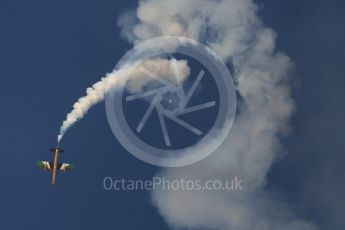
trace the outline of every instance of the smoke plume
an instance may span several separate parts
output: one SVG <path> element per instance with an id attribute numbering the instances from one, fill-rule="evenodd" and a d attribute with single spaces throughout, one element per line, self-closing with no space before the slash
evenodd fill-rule
<path id="1" fill-rule="evenodd" d="M 230 135 L 218 150 L 210 157 L 196 164 L 187 167 L 176 169 L 165 169 L 160 172 L 160 176 L 170 179 L 178 178 L 207 180 L 211 178 L 228 179 L 238 175 L 243 181 L 244 190 L 239 192 L 209 191 L 152 191 L 152 201 L 166 221 L 174 228 L 203 229 L 232 229 L 241 230 L 258 229 L 273 230 L 277 229 L 292 230 L 307 230 L 318 229 L 313 223 L 295 216 L 283 201 L 270 197 L 271 193 L 265 187 L 267 174 L 281 148 L 278 137 L 289 132 L 288 121 L 294 110 L 294 104 L 290 96 L 289 81 L 289 71 L 293 64 L 286 55 L 275 50 L 276 33 L 272 29 L 265 27 L 257 15 L 258 7 L 250 0 L 141 0 L 135 12 L 127 12 L 120 17 L 118 23 L 122 30 L 122 35 L 132 43 L 136 43 L 153 37 L 165 35 L 176 35 L 185 36 L 203 42 L 214 50 L 227 62 L 232 65 L 235 74 L 238 80 L 238 92 L 241 97 L 239 112 Z"/>
<path id="2" fill-rule="evenodd" d="M 67 116 L 62 125 L 57 139 L 59 143 L 68 129 L 78 121 L 84 117 L 92 106 L 104 100 L 107 93 L 111 90 L 116 90 L 116 88 L 124 86 L 125 83 L 129 83 L 127 85 L 128 90 L 132 93 L 137 93 L 141 91 L 143 86 L 154 80 L 142 72 L 143 68 L 150 71 L 171 82 L 184 81 L 189 76 L 190 70 L 186 61 L 173 59 L 168 60 L 166 59 L 156 58 L 151 60 L 138 61 L 128 66 L 128 65 L 109 73 L 98 82 L 86 90 L 86 96 L 79 98 L 77 102 L 73 106 L 72 110 Z M 175 76 L 176 70 L 178 74 Z"/>

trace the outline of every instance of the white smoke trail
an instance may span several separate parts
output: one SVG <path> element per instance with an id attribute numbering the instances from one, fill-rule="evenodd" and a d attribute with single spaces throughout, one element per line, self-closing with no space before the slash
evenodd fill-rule
<path id="1" fill-rule="evenodd" d="M 179 81 L 180 82 L 184 81 L 190 74 L 190 70 L 186 61 L 173 59 L 169 60 L 158 58 L 148 60 L 139 61 L 129 66 L 125 66 L 108 74 L 98 82 L 86 90 L 86 96 L 82 97 L 73 105 L 73 109 L 67 116 L 62 125 L 57 139 L 59 143 L 68 129 L 79 120 L 83 118 L 92 106 L 99 102 L 103 101 L 106 95 L 110 90 L 114 90 L 118 87 L 122 87 L 128 81 L 128 90 L 133 93 L 137 93 L 141 91 L 143 87 L 153 80 L 146 75 L 140 69 L 144 68 L 155 73 L 159 76 L 173 82 Z M 177 75 L 175 75 L 177 70 Z"/>
<path id="2" fill-rule="evenodd" d="M 235 74 L 238 79 L 240 93 L 242 101 L 239 106 L 240 111 L 235 121 L 233 129 L 225 142 L 211 157 L 194 165 L 178 169 L 166 169 L 161 171 L 160 176 L 170 179 L 178 178 L 207 180 L 211 178 L 224 179 L 231 178 L 237 174 L 244 182 L 245 191 L 231 193 L 222 191 L 153 191 L 152 196 L 153 203 L 157 206 L 160 213 L 173 228 L 217 229 L 230 229 L 243 230 L 256 229 L 273 230 L 277 229 L 292 230 L 307 230 L 318 229 L 313 223 L 297 218 L 284 203 L 273 199 L 265 191 L 266 176 L 280 149 L 279 139 L 278 135 L 286 133 L 288 129 L 288 121 L 294 110 L 294 105 L 290 95 L 288 80 L 288 73 L 292 65 L 290 59 L 285 55 L 275 51 L 275 42 L 276 34 L 272 29 L 266 28 L 257 16 L 257 7 L 251 0 L 141 0 L 137 10 L 123 15 L 119 21 L 119 25 L 123 28 L 122 33 L 128 40 L 134 43 L 158 36 L 167 35 L 182 35 L 205 43 L 212 48 L 226 61 L 233 65 Z"/>

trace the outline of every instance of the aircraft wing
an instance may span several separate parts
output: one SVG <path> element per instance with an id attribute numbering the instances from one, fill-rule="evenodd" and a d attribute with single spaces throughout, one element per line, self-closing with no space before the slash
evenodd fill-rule
<path id="1" fill-rule="evenodd" d="M 42 161 L 38 161 L 37 164 L 37 166 L 43 169 L 45 169 L 52 170 L 53 168 L 53 164 L 52 162 Z"/>
<path id="2" fill-rule="evenodd" d="M 54 163 L 52 162 L 43 161 L 39 161 L 38 163 L 37 161 L 37 166 L 43 169 L 53 170 L 54 167 Z M 73 169 L 74 166 L 72 164 L 64 163 L 58 163 L 57 166 L 57 170 L 63 171 L 67 171 Z"/>
<path id="3" fill-rule="evenodd" d="M 72 164 L 64 163 L 61 164 L 60 162 L 58 165 L 58 170 L 63 171 L 65 171 L 73 169 L 74 166 Z"/>

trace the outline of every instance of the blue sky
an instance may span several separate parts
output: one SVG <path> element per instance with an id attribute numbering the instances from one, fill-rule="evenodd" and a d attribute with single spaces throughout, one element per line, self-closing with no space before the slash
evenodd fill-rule
<path id="1" fill-rule="evenodd" d="M 36 168 L 36 160 L 49 160 L 53 157 L 47 150 L 54 145 L 60 124 L 76 99 L 85 93 L 85 89 L 100 79 L 102 75 L 112 70 L 116 63 L 132 45 L 121 38 L 117 22 L 119 14 L 125 10 L 137 8 L 137 1 L 35 1 L 0 0 L 0 44 L 1 108 L 0 115 L 2 163 L 0 167 L 0 229 L 41 229 L 45 227 L 52 229 L 136 229 L 170 229 L 150 202 L 148 192 L 108 192 L 103 189 L 103 178 L 107 176 L 135 179 L 149 179 L 159 171 L 158 167 L 145 164 L 132 156 L 116 141 L 108 125 L 104 103 L 96 105 L 87 116 L 67 133 L 63 143 L 66 152 L 61 155 L 61 161 L 74 163 L 76 167 L 74 171 L 58 177 L 58 186 L 51 188 L 50 175 Z M 296 64 L 292 83 L 297 109 L 292 119 L 293 130 L 290 136 L 283 139 L 285 156 L 275 163 L 268 176 L 268 187 L 277 190 L 282 197 L 290 203 L 296 213 L 317 223 L 321 229 L 343 229 L 345 223 L 340 214 L 345 212 L 344 157 L 345 144 L 343 140 L 345 81 L 343 74 L 345 55 L 344 9 L 345 3 L 341 1 L 303 1 L 263 0 L 258 2 L 262 7 L 260 14 L 266 24 L 276 30 L 278 48 L 288 54 Z"/>

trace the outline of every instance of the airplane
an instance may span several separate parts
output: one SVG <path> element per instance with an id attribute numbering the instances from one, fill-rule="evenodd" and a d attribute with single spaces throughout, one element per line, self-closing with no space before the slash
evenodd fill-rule
<path id="1" fill-rule="evenodd" d="M 55 185 L 56 181 L 57 171 L 61 171 L 64 172 L 73 169 L 74 166 L 72 164 L 64 163 L 59 163 L 58 161 L 58 157 L 59 153 L 61 153 L 65 151 L 61 148 L 57 147 L 53 148 L 51 148 L 50 151 L 54 153 L 54 162 L 41 161 L 37 162 L 37 166 L 44 169 L 44 170 L 49 169 L 47 170 L 52 170 L 52 185 Z"/>

